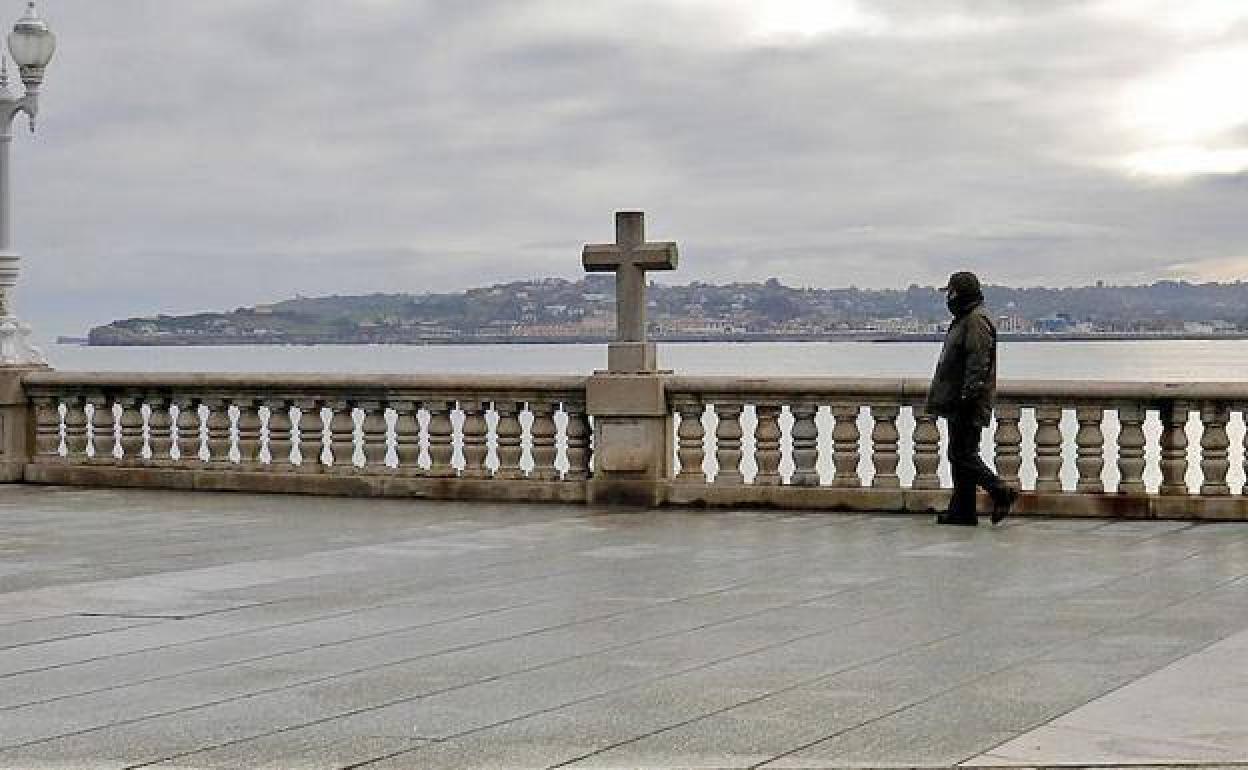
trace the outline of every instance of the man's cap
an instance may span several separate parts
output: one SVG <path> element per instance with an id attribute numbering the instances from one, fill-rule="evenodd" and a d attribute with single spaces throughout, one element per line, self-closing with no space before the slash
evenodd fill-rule
<path id="1" fill-rule="evenodd" d="M 953 292 L 957 294 L 963 294 L 981 292 L 981 285 L 979 279 L 974 273 L 967 271 L 960 271 L 952 274 L 949 279 L 946 285 L 939 290 L 943 292 Z"/>

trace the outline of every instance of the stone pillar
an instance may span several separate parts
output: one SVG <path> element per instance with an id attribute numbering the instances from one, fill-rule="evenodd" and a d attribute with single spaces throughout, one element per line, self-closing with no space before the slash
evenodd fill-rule
<path id="1" fill-rule="evenodd" d="M 31 462 L 31 456 L 34 449 L 35 418 L 33 405 L 26 396 L 21 383 L 22 376 L 30 371 L 45 370 L 47 367 L 0 367 L 0 483 L 21 482 L 24 478 L 26 465 Z"/>
<path id="2" fill-rule="evenodd" d="M 626 504 L 654 507 L 665 502 L 667 486 L 673 474 L 673 420 L 666 401 L 665 378 L 661 373 L 598 372 L 587 381 L 587 410 L 593 418 L 594 434 L 594 468 L 587 490 L 590 503 Z"/>

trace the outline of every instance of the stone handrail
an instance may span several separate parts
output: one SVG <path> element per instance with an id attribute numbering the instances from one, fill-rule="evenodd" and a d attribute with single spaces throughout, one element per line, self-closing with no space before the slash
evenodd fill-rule
<path id="1" fill-rule="evenodd" d="M 678 468 L 668 500 L 675 503 L 715 505 L 748 504 L 864 510 L 938 510 L 948 502 L 948 475 L 942 471 L 941 422 L 923 409 L 927 379 L 671 377 L 667 382 L 667 397 L 677 420 Z M 1241 517 L 1248 513 L 1248 499 L 1237 489 L 1243 481 L 1241 442 L 1235 452 L 1241 463 L 1232 475 L 1229 424 L 1248 407 L 1248 385 L 1239 383 L 1158 383 L 1025 380 L 1000 382 L 994 420 L 984 445 L 1002 477 L 1026 489 L 1022 510 L 1049 513 L 1182 517 Z M 1243 436 L 1242 415 L 1235 430 Z"/>
<path id="2" fill-rule="evenodd" d="M 585 408 L 585 377 L 417 376 L 404 375 L 71 373 L 44 371 L 25 374 L 21 384 L 33 410 L 33 435 L 26 481 L 396 496 L 583 501 L 589 472 L 589 423 Z"/>

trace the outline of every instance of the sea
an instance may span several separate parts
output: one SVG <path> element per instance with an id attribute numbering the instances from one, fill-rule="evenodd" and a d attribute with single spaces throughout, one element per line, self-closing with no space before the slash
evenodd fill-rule
<path id="1" fill-rule="evenodd" d="M 43 349 L 56 369 L 76 371 L 195 372 L 258 372 L 584 374 L 606 367 L 605 344 L 369 345 L 135 347 L 96 347 L 54 344 Z M 1134 340 L 1130 341 L 1052 341 L 1005 342 L 999 345 L 999 378 L 1131 381 L 1248 381 L 1248 340 Z M 659 343 L 660 367 L 689 375 L 929 377 L 939 354 L 939 342 L 864 342 Z"/>
<path id="2" fill-rule="evenodd" d="M 587 374 L 606 367 L 605 344 L 371 345 L 138 347 L 95 347 L 55 344 L 43 348 L 52 366 L 61 371 L 298 373 L 529 374 Z M 1086 380 L 1091 381 L 1248 382 L 1248 340 L 1117 340 L 1113 341 L 1036 341 L 1000 343 L 998 351 L 999 378 Z M 941 347 L 938 342 L 824 342 L 679 343 L 658 345 L 660 366 L 680 374 L 742 376 L 930 377 Z M 1244 439 L 1248 429 L 1242 414 L 1235 414 L 1228 426 L 1231 467 L 1228 480 L 1235 491 L 1246 489 Z M 1162 427 L 1155 412 L 1146 419 L 1146 486 L 1155 491 L 1160 481 L 1158 438 Z M 1079 429 L 1072 410 L 1067 410 L 1061 425 L 1064 435 L 1062 481 L 1069 490 L 1076 482 L 1074 433 Z M 1105 413 L 1105 482 L 1111 491 L 1117 486 L 1116 445 L 1118 426 L 1114 412 Z M 1194 492 L 1200 485 L 1200 416 L 1193 411 L 1188 424 L 1189 456 L 1188 485 Z M 1025 488 L 1034 487 L 1034 416 L 1025 410 L 1020 425 L 1024 435 L 1022 479 Z M 902 432 L 900 476 L 905 484 L 913 477 L 912 415 L 904 409 L 897 425 Z M 820 429 L 819 474 L 827 481 L 833 472 L 829 440 L 832 419 L 825 406 L 816 420 Z M 752 412 L 743 415 L 745 461 L 742 471 L 752 477 Z M 704 420 L 708 433 L 707 473 L 716 472 L 710 437 L 714 434 L 713 414 Z M 873 423 L 865 406 L 859 420 L 865 450 Z M 873 473 L 869 451 L 862 451 L 859 473 L 868 484 Z M 985 460 L 992 461 L 991 431 L 986 431 L 982 449 Z M 943 459 L 939 475 L 948 484 L 949 468 Z M 792 418 L 780 421 L 786 433 Z M 782 474 L 792 469 L 787 457 Z"/>

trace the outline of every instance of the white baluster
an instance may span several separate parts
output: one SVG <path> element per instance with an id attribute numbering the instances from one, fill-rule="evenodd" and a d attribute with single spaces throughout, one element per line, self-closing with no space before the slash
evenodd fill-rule
<path id="1" fill-rule="evenodd" d="M 704 450 L 705 429 L 702 420 L 706 406 L 700 401 L 695 403 L 684 402 L 677 405 L 677 409 L 680 415 L 680 422 L 677 432 L 680 469 L 676 480 L 687 483 L 705 483 L 706 477 L 703 466 L 705 457 Z"/>
<path id="2" fill-rule="evenodd" d="M 936 418 L 926 412 L 925 406 L 917 405 L 913 407 L 915 419 L 914 440 L 914 460 L 916 472 L 913 484 L 913 489 L 939 489 L 941 485 L 939 477 L 940 450 L 940 434 Z"/>
<path id="3" fill-rule="evenodd" d="M 1104 492 L 1104 483 L 1102 478 L 1104 438 L 1101 426 L 1103 418 L 1103 408 L 1099 406 L 1081 406 L 1076 409 L 1076 417 L 1080 427 L 1076 436 L 1077 455 L 1076 464 L 1078 471 L 1077 492 L 1099 494 Z"/>
<path id="4" fill-rule="evenodd" d="M 1120 475 L 1118 490 L 1119 494 L 1142 495 L 1147 492 L 1142 478 L 1145 467 L 1145 451 L 1146 439 L 1143 429 L 1145 412 L 1140 404 L 1123 404 L 1118 406 L 1117 411 L 1120 427 L 1118 439 L 1119 452 L 1118 459 L 1118 467 Z"/>
<path id="5" fill-rule="evenodd" d="M 716 434 L 717 444 L 716 457 L 719 468 L 715 481 L 716 485 L 732 485 L 745 483 L 740 469 L 741 455 L 741 439 L 743 434 L 740 421 L 742 405 L 731 403 L 717 403 L 714 408 L 719 419 Z"/>
<path id="6" fill-rule="evenodd" d="M 858 471 L 861 434 L 857 423 L 861 408 L 856 404 L 841 403 L 832 405 L 832 412 L 835 420 L 833 432 L 833 438 L 835 465 L 835 475 L 832 486 L 842 488 L 854 488 L 863 485 Z"/>
<path id="7" fill-rule="evenodd" d="M 1062 485 L 1060 475 L 1062 460 L 1062 435 L 1060 427 L 1062 408 L 1055 406 L 1041 406 L 1035 408 L 1037 427 L 1035 438 L 1037 479 L 1036 492 L 1062 492 Z"/>
<path id="8" fill-rule="evenodd" d="M 757 404 L 755 410 L 757 419 L 754 436 L 755 438 L 757 473 L 753 481 L 754 485 L 767 486 L 779 485 L 781 481 L 779 470 L 781 459 L 781 431 L 779 422 L 781 407 L 775 404 Z"/>
<path id="9" fill-rule="evenodd" d="M 1162 477 L 1160 493 L 1166 496 L 1183 496 L 1189 494 L 1186 478 L 1188 464 L 1187 459 L 1188 441 L 1186 431 L 1190 408 L 1188 404 L 1181 402 L 1169 402 L 1161 410 L 1162 429 L 1160 466 Z"/>
<path id="10" fill-rule="evenodd" d="M 1229 468 L 1229 439 L 1226 428 L 1229 417 L 1229 407 L 1223 403 L 1210 403 L 1203 406 L 1201 410 L 1203 429 L 1201 441 L 1202 455 L 1201 465 L 1203 480 L 1200 490 L 1201 495 L 1221 496 L 1230 494 L 1227 476 Z"/>
<path id="11" fill-rule="evenodd" d="M 900 407 L 893 405 L 875 405 L 870 408 L 874 424 L 872 435 L 872 456 L 875 473 L 872 482 L 873 488 L 898 488 L 900 484 L 897 468 L 900 460 L 898 450 L 899 434 L 896 423 Z"/>

